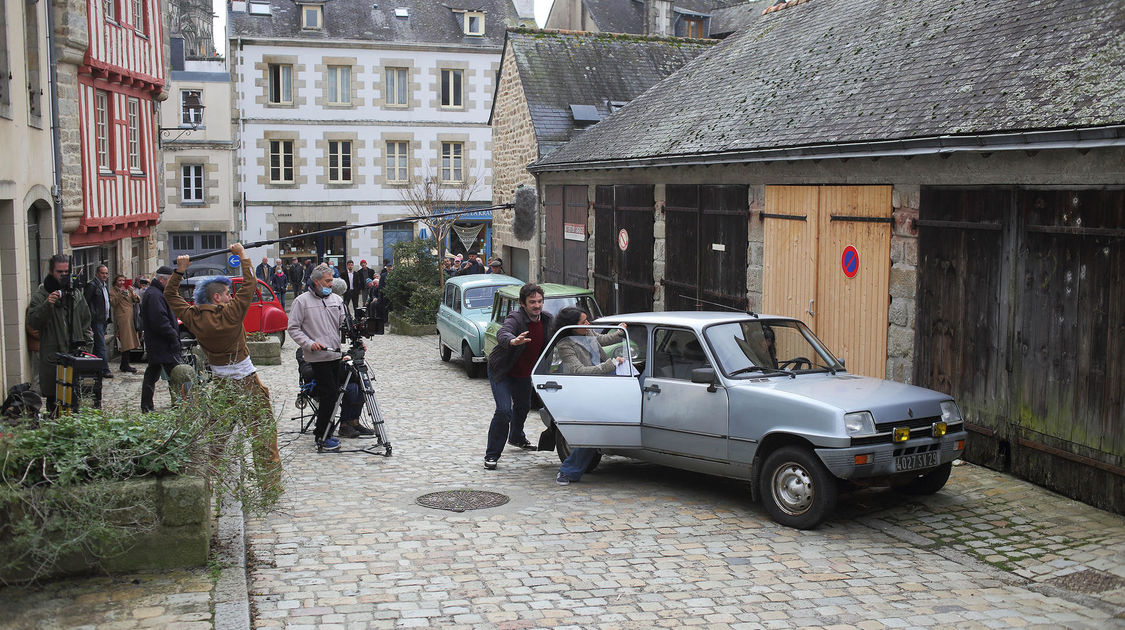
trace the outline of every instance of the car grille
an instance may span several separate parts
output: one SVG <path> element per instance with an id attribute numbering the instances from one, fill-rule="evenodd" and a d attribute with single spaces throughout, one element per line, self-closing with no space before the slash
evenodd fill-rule
<path id="1" fill-rule="evenodd" d="M 897 427 L 909 427 L 911 431 L 910 438 L 931 437 L 931 425 L 942 420 L 940 416 L 919 418 L 911 418 L 890 422 L 876 423 L 876 435 L 853 437 L 851 441 L 852 446 L 893 443 L 893 429 Z M 963 430 L 963 422 L 959 421 L 948 425 L 947 432 L 952 433 Z M 896 451 L 895 455 L 905 454 L 924 451 L 907 451 L 900 453 Z"/>

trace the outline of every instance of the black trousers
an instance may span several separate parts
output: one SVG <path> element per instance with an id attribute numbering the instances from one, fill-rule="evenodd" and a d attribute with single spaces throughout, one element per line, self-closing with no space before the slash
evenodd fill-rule
<path id="1" fill-rule="evenodd" d="M 341 367 L 341 361 L 337 360 L 309 363 L 312 368 L 316 384 L 316 393 L 318 401 L 318 407 L 314 433 L 314 438 L 318 440 L 330 438 L 331 434 L 326 432 L 331 423 L 332 417 L 339 394 Z"/>
<path id="2" fill-rule="evenodd" d="M 179 364 L 174 362 L 166 363 L 159 363 L 150 361 L 145 371 L 143 378 L 141 394 L 141 412 L 148 412 L 154 410 L 154 397 L 155 387 L 162 371 L 166 371 L 171 377 L 171 372 Z"/>

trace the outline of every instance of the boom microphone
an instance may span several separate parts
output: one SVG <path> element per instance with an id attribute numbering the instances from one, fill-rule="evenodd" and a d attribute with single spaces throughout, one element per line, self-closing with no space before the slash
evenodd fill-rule
<path id="1" fill-rule="evenodd" d="M 345 295 L 347 287 L 346 281 L 341 278 L 334 278 L 332 282 L 332 292 L 338 295 L 343 296 Z"/>
<path id="2" fill-rule="evenodd" d="M 537 196 L 534 188 L 521 185 L 515 190 L 513 203 L 514 213 L 512 228 L 514 237 L 519 240 L 524 241 L 532 239 L 536 233 Z"/>

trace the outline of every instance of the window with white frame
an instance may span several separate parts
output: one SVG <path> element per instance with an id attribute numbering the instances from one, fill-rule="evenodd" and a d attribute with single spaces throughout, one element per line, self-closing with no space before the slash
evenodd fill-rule
<path id="1" fill-rule="evenodd" d="M 132 0 L 133 22 L 133 27 L 136 32 L 143 35 L 146 33 L 145 12 L 144 0 Z"/>
<path id="2" fill-rule="evenodd" d="M 441 169 L 441 178 L 443 182 L 456 183 L 463 181 L 463 174 L 462 163 L 464 147 L 464 143 L 458 142 L 442 142 Z"/>
<path id="3" fill-rule="evenodd" d="M 127 131 L 128 153 L 128 162 L 130 171 L 137 172 L 142 172 L 140 137 L 140 133 L 139 110 L 140 106 L 139 99 L 135 98 L 127 98 Z"/>
<path id="4" fill-rule="evenodd" d="M 386 144 L 386 177 L 388 182 L 393 182 L 402 183 L 408 181 L 408 143 L 405 141 L 388 141 Z"/>
<path id="5" fill-rule="evenodd" d="M 110 157 L 109 118 L 109 102 L 108 93 L 98 89 L 95 93 L 95 141 L 99 171 L 110 172 L 112 168 Z"/>
<path id="6" fill-rule="evenodd" d="M 181 107 L 182 115 L 181 122 L 185 125 L 201 125 L 203 122 L 202 90 L 181 90 Z"/>
<path id="7" fill-rule="evenodd" d="M 268 101 L 272 104 L 292 104 L 292 73 L 293 67 L 289 64 L 282 64 L 272 63 L 268 65 Z"/>
<path id="8" fill-rule="evenodd" d="M 202 164 L 186 164 L 182 166 L 182 180 L 181 203 L 202 203 L 204 200 L 204 182 L 203 178 L 204 168 Z"/>
<path id="9" fill-rule="evenodd" d="M 110 20 L 115 20 L 115 0 L 103 0 L 104 13 L 105 19 Z"/>
<path id="10" fill-rule="evenodd" d="M 329 183 L 351 183 L 352 179 L 352 142 L 345 140 L 331 140 L 328 142 L 329 154 Z"/>
<path id="11" fill-rule="evenodd" d="M 302 29 L 322 29 L 322 7 L 319 5 L 301 5 L 302 25 Z"/>
<path id="12" fill-rule="evenodd" d="M 350 86 L 351 70 L 351 66 L 329 65 L 327 71 L 328 101 L 331 104 L 350 104 L 351 100 L 350 96 L 351 92 Z"/>
<path id="13" fill-rule="evenodd" d="M 269 176 L 270 182 L 276 184 L 293 183 L 294 179 L 293 158 L 293 140 L 269 140 Z"/>
<path id="14" fill-rule="evenodd" d="M 444 107 L 463 107 L 462 94 L 462 81 L 463 71 L 459 69 L 441 69 L 441 105 Z"/>
<path id="15" fill-rule="evenodd" d="M 408 93 L 407 68 L 388 67 L 385 72 L 386 78 L 385 103 L 389 106 L 406 106 L 408 103 Z"/>
<path id="16" fill-rule="evenodd" d="M 464 13 L 464 33 L 467 35 L 484 35 L 484 12 L 468 11 Z"/>

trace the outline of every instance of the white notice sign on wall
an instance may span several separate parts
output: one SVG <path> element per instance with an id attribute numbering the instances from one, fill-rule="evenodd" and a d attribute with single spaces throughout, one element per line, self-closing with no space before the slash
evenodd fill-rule
<path id="1" fill-rule="evenodd" d="M 585 227 L 583 224 L 573 223 L 564 223 L 564 239 L 569 240 L 584 241 L 586 237 L 585 232 Z"/>

